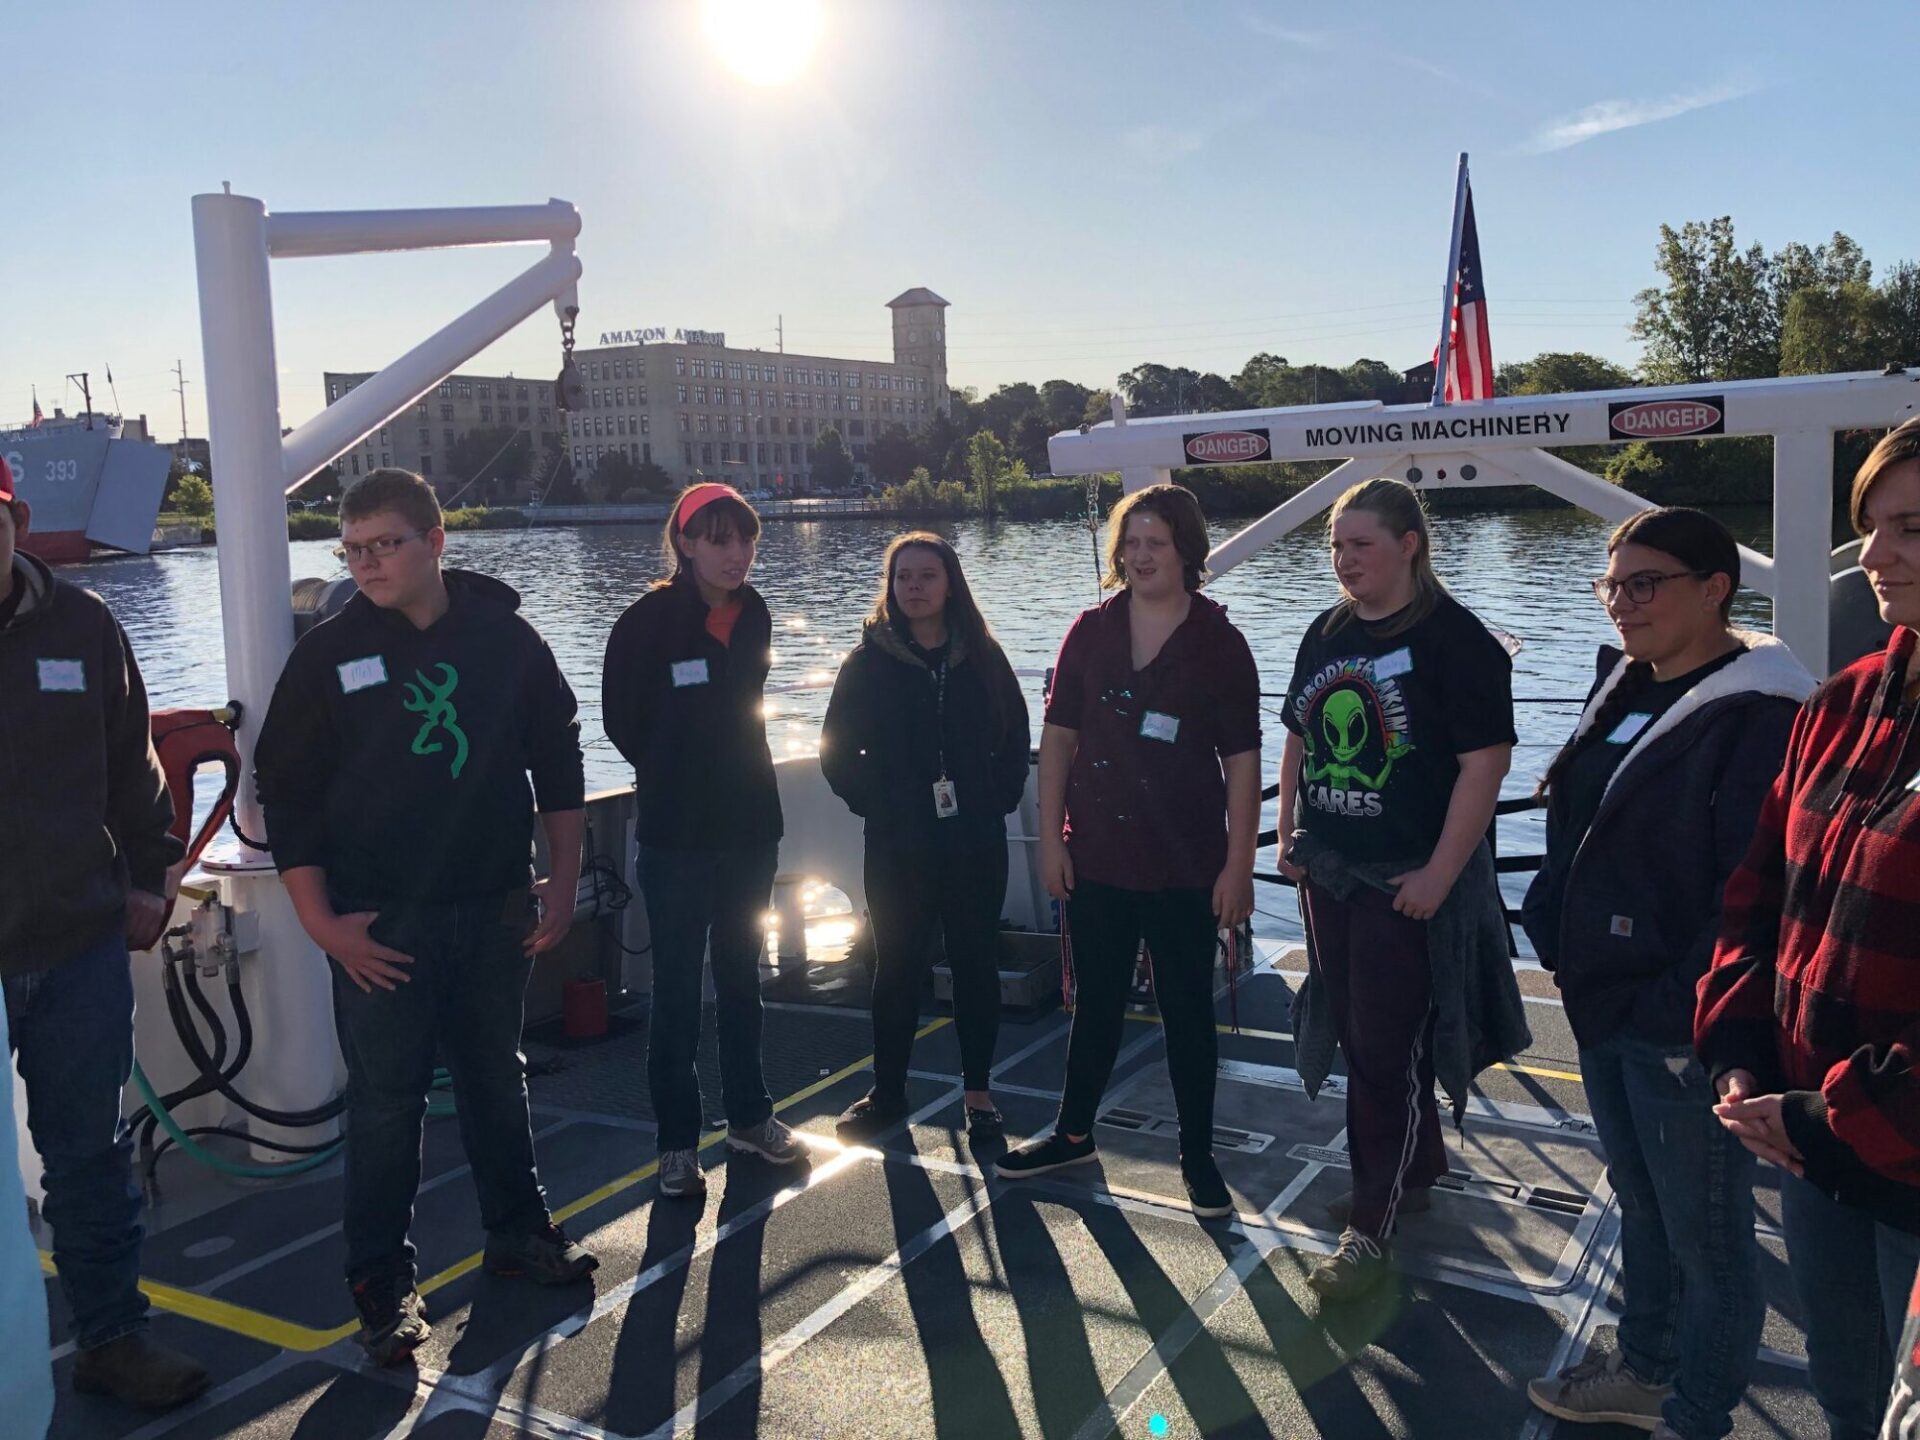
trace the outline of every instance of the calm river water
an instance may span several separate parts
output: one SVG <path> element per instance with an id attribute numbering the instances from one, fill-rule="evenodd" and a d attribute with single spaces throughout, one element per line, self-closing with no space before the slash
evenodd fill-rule
<path id="1" fill-rule="evenodd" d="M 1526 793 L 1573 721 L 1592 674 L 1595 647 L 1612 634 L 1587 582 L 1604 568 L 1606 524 L 1580 511 L 1447 512 L 1434 520 L 1437 566 L 1453 593 L 1488 622 L 1523 642 L 1515 663 L 1515 695 L 1528 702 L 1517 707 L 1521 745 L 1506 792 Z M 447 562 L 492 573 L 521 591 L 524 614 L 546 635 L 581 702 L 589 789 L 629 784 L 631 776 L 605 738 L 598 716 L 603 645 L 614 619 L 661 569 L 659 525 L 630 526 L 456 533 L 448 538 Z M 833 674 L 873 601 L 883 546 L 900 527 L 885 521 L 847 519 L 811 522 L 768 521 L 752 578 L 774 612 L 776 662 L 770 685 L 819 685 L 770 698 L 769 733 L 776 758 L 812 749 Z M 214 705 L 226 699 L 216 554 L 209 548 L 98 562 L 66 573 L 103 594 L 131 636 L 155 706 Z M 1000 522 L 967 521 L 938 524 L 962 557 L 977 598 L 1017 668 L 1044 669 L 1075 614 L 1096 601 L 1094 549 L 1084 524 L 1062 521 Z M 1302 628 L 1336 593 L 1317 524 L 1272 546 L 1208 587 L 1250 639 L 1268 693 L 1269 754 L 1279 754 L 1279 703 Z M 292 576 L 341 574 L 328 542 L 292 544 Z M 1279 937 L 1296 931 L 1291 896 L 1264 894 L 1258 928 Z M 1743 541 L 1770 551 L 1767 511 L 1726 512 L 1724 517 Z M 1541 839 L 1536 818 L 1503 821 L 1503 848 L 1538 851 Z M 1769 628 L 1763 599 L 1743 591 L 1737 615 L 1753 628 Z M 1037 731 L 1041 681 L 1025 681 Z M 1245 522 L 1216 522 L 1216 541 Z M 1509 876 L 1515 896 L 1525 880 Z"/>

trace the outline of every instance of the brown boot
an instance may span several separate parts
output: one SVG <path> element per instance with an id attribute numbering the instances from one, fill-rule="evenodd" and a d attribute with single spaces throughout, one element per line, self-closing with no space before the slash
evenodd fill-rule
<path id="1" fill-rule="evenodd" d="M 97 1348 L 79 1351 L 72 1370 L 73 1389 L 83 1394 L 104 1394 L 141 1409 L 156 1411 L 172 1409 L 194 1399 L 207 1389 L 211 1378 L 204 1367 L 187 1355 L 155 1342 L 144 1329 L 125 1334 Z"/>

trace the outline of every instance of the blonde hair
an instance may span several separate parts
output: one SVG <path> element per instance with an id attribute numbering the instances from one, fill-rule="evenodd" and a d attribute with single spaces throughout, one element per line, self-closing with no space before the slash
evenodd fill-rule
<path id="1" fill-rule="evenodd" d="M 1412 532 L 1420 538 L 1411 562 L 1414 585 L 1414 599 L 1390 624 L 1375 633 L 1390 637 L 1413 627 L 1429 616 L 1447 591 L 1433 568 L 1431 535 L 1427 516 L 1419 493 L 1403 481 L 1387 477 L 1379 477 L 1356 484 L 1341 495 L 1331 510 L 1328 523 L 1329 539 L 1334 524 L 1349 510 L 1362 510 L 1374 515 L 1397 540 Z M 1329 616 L 1323 633 L 1333 633 L 1353 618 L 1353 602 L 1344 593 Z"/>

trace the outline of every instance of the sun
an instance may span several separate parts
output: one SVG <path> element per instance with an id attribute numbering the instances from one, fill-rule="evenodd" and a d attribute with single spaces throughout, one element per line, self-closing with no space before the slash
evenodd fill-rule
<path id="1" fill-rule="evenodd" d="M 825 23 L 821 0 L 702 0 L 703 25 L 708 41 L 721 61 L 740 78 L 757 85 L 771 87 L 783 85 L 797 78 L 806 68 L 817 49 Z"/>

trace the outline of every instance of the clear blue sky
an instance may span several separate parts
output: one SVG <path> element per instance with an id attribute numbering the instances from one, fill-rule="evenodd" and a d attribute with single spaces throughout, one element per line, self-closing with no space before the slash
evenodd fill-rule
<path id="1" fill-rule="evenodd" d="M 24 0 L 7 13 L 3 136 L 10 177 L 0 251 L 9 332 L 0 350 L 0 424 L 25 416 L 31 383 L 51 413 L 68 371 L 113 369 L 122 408 L 178 433 L 172 363 L 185 360 L 190 428 L 205 433 L 189 197 L 225 182 L 282 210 L 573 200 L 583 213 L 582 332 L 655 324 L 723 329 L 732 343 L 773 347 L 779 314 L 791 349 L 877 359 L 889 350 L 885 300 L 916 284 L 948 298 L 953 381 L 980 387 L 1061 376 L 1098 386 L 1145 359 L 1233 373 L 1256 350 L 1338 365 L 1363 355 L 1410 366 L 1433 348 L 1455 153 L 1470 150 L 1496 360 L 1580 348 L 1631 363 L 1631 296 L 1649 282 L 1656 226 L 1726 213 L 1767 248 L 1847 230 L 1879 264 L 1920 254 L 1908 135 L 1920 9 L 1902 0 L 1825 10 L 1803 4 L 1320 4 L 825 0 L 824 39 L 804 74 L 780 89 L 748 85 L 720 61 L 692 0 L 117 4 Z M 322 370 L 376 368 L 535 257 L 521 249 L 276 263 L 274 276 L 283 418 L 294 424 L 320 407 Z M 556 369 L 557 334 L 543 316 L 527 323 L 468 368 L 544 375 Z"/>

